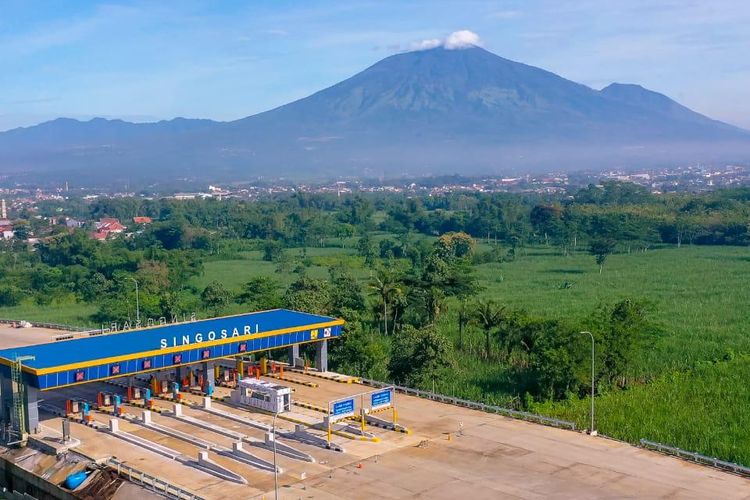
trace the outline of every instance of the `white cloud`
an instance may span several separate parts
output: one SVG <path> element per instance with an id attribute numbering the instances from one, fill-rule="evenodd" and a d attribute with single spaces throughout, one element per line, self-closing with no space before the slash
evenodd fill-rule
<path id="1" fill-rule="evenodd" d="M 462 30 L 451 33 L 446 39 L 444 43 L 444 47 L 449 50 L 466 48 L 474 46 L 479 46 L 481 43 L 479 36 L 474 32 L 467 30 Z"/>
<path id="2" fill-rule="evenodd" d="M 413 50 L 427 50 L 435 48 L 443 45 L 443 41 L 439 39 L 434 38 L 432 39 L 427 39 L 417 42 L 412 43 L 411 48 Z"/>
<path id="3" fill-rule="evenodd" d="M 449 50 L 458 50 L 482 45 L 480 38 L 476 33 L 468 30 L 462 30 L 451 33 L 444 39 L 431 38 L 433 39 L 425 39 L 411 44 L 411 50 L 427 50 L 439 47 L 443 47 Z"/>

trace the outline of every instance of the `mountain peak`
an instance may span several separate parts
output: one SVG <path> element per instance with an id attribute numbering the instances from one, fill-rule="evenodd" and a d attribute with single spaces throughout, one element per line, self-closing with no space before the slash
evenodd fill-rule
<path id="1" fill-rule="evenodd" d="M 680 104 L 662 93 L 656 92 L 637 84 L 617 83 L 612 83 L 600 91 L 600 93 L 610 99 L 643 109 L 653 113 L 658 113 L 687 122 L 697 123 L 710 121 L 721 127 L 726 127 L 727 130 L 734 128 L 728 125 L 713 121 L 703 115 L 699 114 Z"/>
<path id="2" fill-rule="evenodd" d="M 0 134 L 0 169 L 26 172 L 31 164 L 36 169 L 80 169 L 109 176 L 137 168 L 145 175 L 166 177 L 168 173 L 218 175 L 232 180 L 267 174 L 301 176 L 388 173 L 421 175 L 440 172 L 487 173 L 570 166 L 583 167 L 619 164 L 631 165 L 746 157 L 750 152 L 749 133 L 695 113 L 664 95 L 633 84 L 615 83 L 598 91 L 537 67 L 506 59 L 484 49 L 476 34 L 463 30 L 441 40 L 423 41 L 412 51 L 391 55 L 344 81 L 287 105 L 229 123 L 185 119 L 139 124 L 100 119 L 87 122 L 64 120 Z"/>

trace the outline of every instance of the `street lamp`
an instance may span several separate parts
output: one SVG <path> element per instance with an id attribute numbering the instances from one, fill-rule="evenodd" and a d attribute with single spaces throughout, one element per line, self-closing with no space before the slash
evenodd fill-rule
<path id="1" fill-rule="evenodd" d="M 139 291 L 137 279 L 136 281 L 135 278 L 128 276 L 127 278 L 135 283 L 136 301 L 136 321 L 138 325 L 140 322 L 139 299 Z"/>
<path id="2" fill-rule="evenodd" d="M 274 478 L 274 482 L 275 500 L 278 500 L 278 473 L 277 462 L 276 439 L 276 419 L 278 415 L 278 410 L 274 414 L 272 425 L 273 449 L 273 456 Z"/>
<path id="3" fill-rule="evenodd" d="M 584 334 L 588 334 L 591 338 L 591 408 L 590 415 L 591 419 L 590 428 L 590 435 L 598 435 L 594 427 L 595 409 L 594 405 L 595 397 L 595 341 L 592 333 L 588 331 L 582 331 L 578 333 Z"/>

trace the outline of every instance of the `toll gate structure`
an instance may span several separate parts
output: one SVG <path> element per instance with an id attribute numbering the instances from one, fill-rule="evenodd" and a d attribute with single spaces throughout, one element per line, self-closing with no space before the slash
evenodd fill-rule
<path id="1" fill-rule="evenodd" d="M 327 340 L 341 336 L 344 321 L 336 318 L 283 309 L 272 310 L 173 324 L 163 324 L 120 332 L 104 334 L 93 332 L 90 336 L 0 350 L 0 419 L 21 437 L 26 432 L 34 432 L 39 422 L 39 392 L 70 386 L 146 373 L 175 372 L 178 381 L 189 365 L 201 364 L 204 374 L 213 373 L 216 361 L 223 358 L 240 357 L 256 352 L 288 347 L 290 365 L 299 364 L 299 344 L 314 343 L 316 347 L 316 369 L 327 372 Z M 213 377 L 207 376 L 206 380 L 213 389 Z"/>

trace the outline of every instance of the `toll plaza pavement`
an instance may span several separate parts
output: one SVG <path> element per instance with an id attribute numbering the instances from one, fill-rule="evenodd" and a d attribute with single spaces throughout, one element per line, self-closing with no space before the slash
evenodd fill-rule
<path id="1" fill-rule="evenodd" d="M 750 499 L 750 480 L 600 437 L 543 426 L 396 393 L 395 400 L 399 423 L 411 428 L 411 435 L 368 426 L 379 442 L 357 441 L 334 435 L 334 441 L 346 449 L 344 454 L 292 441 L 283 441 L 316 457 L 313 465 L 279 456 L 279 463 L 285 472 L 279 475 L 280 498 L 358 499 L 363 498 L 531 498 L 697 498 Z M 249 485 L 241 485 L 221 480 L 77 423 L 71 433 L 82 441 L 81 450 L 94 456 L 114 455 L 133 466 L 178 484 L 206 498 L 273 498 L 273 475 L 210 453 L 210 458 L 247 478 Z M 333 399 L 374 390 L 366 385 L 340 383 L 295 373 L 288 377 L 315 382 L 319 387 L 291 384 L 294 399 L 324 408 Z M 196 458 L 199 447 L 123 421 L 120 428 Z M 184 413 L 262 440 L 262 430 L 185 406 Z M 154 415 L 154 421 L 228 447 L 232 440 L 166 416 Z M 92 399 L 97 389 L 114 387 L 104 384 L 68 388 L 49 393 L 51 403 L 64 404 L 63 398 L 76 395 Z M 271 425 L 271 415 L 248 411 L 214 401 L 213 406 Z M 295 406 L 294 413 L 322 421 L 323 413 Z M 270 452 L 252 446 L 251 452 L 266 460 L 273 460 Z M 184 394 L 185 403 L 201 404 L 201 396 Z M 280 418 L 277 423 L 280 429 L 292 430 L 293 424 Z M 173 402 L 156 400 L 158 407 L 169 410 Z M 96 420 L 106 424 L 111 416 L 96 414 Z M 216 396 L 229 395 L 229 389 L 217 387 Z M 390 418 L 390 410 L 377 415 L 384 420 Z M 127 407 L 127 411 L 140 416 L 140 409 Z M 324 437 L 321 430 L 310 431 Z"/>

